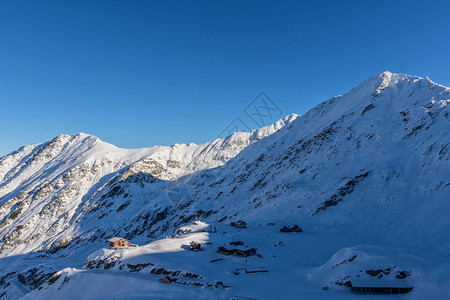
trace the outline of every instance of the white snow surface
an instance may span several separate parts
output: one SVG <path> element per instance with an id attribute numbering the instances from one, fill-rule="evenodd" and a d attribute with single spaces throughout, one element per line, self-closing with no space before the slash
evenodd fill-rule
<path id="1" fill-rule="evenodd" d="M 447 275 L 450 270 L 450 220 L 447 215 L 450 210 L 450 152 L 449 115 L 450 89 L 434 83 L 427 78 L 384 72 L 365 81 L 344 95 L 335 97 L 315 107 L 302 116 L 292 115 L 270 126 L 247 133 L 240 133 L 202 145 L 180 144 L 132 150 L 119 149 L 90 135 L 62 135 L 47 143 L 26 146 L 0 159 L 0 297 L 7 299 L 149 299 L 298 299 L 345 299 L 374 297 L 369 295 L 353 295 L 345 285 L 349 281 L 370 281 L 380 285 L 397 282 L 415 287 L 410 293 L 394 297 L 401 299 L 450 299 L 450 282 Z M 157 268 L 182 281 L 206 284 L 221 281 L 229 288 L 159 283 L 165 273 L 155 274 Z M 256 248 L 260 256 L 251 256 L 246 259 L 217 253 L 219 246 L 243 249 Z M 107 248 L 106 240 L 114 236 L 126 238 L 138 246 L 114 250 Z M 303 233 L 280 233 L 279 228 L 299 224 Z M 247 222 L 247 229 L 231 228 L 228 223 L 241 219 Z M 202 243 L 203 252 L 188 251 L 192 241 Z M 268 269 L 267 273 L 247 274 L 242 268 L 249 270 Z M 230 246 L 231 241 L 244 241 L 244 246 Z M 196 215 L 202 220 L 191 223 Z"/>

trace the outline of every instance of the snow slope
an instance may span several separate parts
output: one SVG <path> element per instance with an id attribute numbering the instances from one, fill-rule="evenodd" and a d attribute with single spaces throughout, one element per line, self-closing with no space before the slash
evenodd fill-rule
<path id="1" fill-rule="evenodd" d="M 62 294 L 67 299 L 191 299 L 349 299 L 372 298 L 374 296 L 352 295 L 342 283 L 356 279 L 382 283 L 394 281 L 401 285 L 413 284 L 415 288 L 410 294 L 397 296 L 396 299 L 423 299 L 424 295 L 432 299 L 445 299 L 449 294 L 449 290 L 444 287 L 450 281 L 441 274 L 439 290 L 426 290 L 430 284 L 439 285 L 439 281 L 427 279 L 426 274 L 437 274 L 434 270 L 436 260 L 424 260 L 404 249 L 389 247 L 376 240 L 366 240 L 369 244 L 345 247 L 357 240 L 362 243 L 362 238 L 351 234 L 335 232 L 319 232 L 306 230 L 302 233 L 281 233 L 278 229 L 285 222 L 273 225 L 249 223 L 247 229 L 239 230 L 222 223 L 213 223 L 204 231 L 193 231 L 187 234 L 177 235 L 154 241 L 141 247 L 115 250 L 100 249 L 88 256 L 83 267 L 62 269 L 54 275 L 56 280 L 42 284 L 42 290 L 36 290 L 26 295 L 23 299 L 60 299 Z M 256 247 L 259 255 L 242 258 L 222 255 L 216 252 L 219 246 L 230 248 L 236 248 L 229 243 L 234 241 L 243 241 L 244 245 L 237 247 L 243 250 Z M 198 252 L 187 251 L 190 241 L 203 242 L 203 250 Z M 166 276 L 177 279 L 177 283 L 163 284 L 158 280 Z M 246 271 L 268 270 L 264 273 L 247 273 Z M 214 232 L 210 231 L 211 227 L 217 228 Z"/>
<path id="2" fill-rule="evenodd" d="M 288 291 L 286 300 L 300 292 L 307 297 L 344 298 L 351 296 L 343 285 L 350 278 L 372 278 L 371 271 L 384 270 L 376 274 L 395 280 L 398 274 L 406 274 L 416 287 L 407 297 L 418 298 L 431 291 L 441 298 L 450 293 L 442 276 L 449 269 L 449 231 L 450 151 L 449 116 L 450 89 L 434 83 L 427 78 L 385 72 L 368 79 L 344 95 L 335 97 L 317 106 L 301 117 L 292 115 L 272 126 L 249 133 L 240 133 L 202 145 L 178 145 L 125 151 L 86 135 L 61 136 L 49 143 L 24 147 L 0 160 L 0 229 L 2 266 L 14 261 L 16 267 L 3 269 L 0 281 L 8 298 L 16 298 L 43 284 L 47 288 L 33 291 L 29 296 L 58 297 L 60 291 L 80 291 L 75 287 L 99 280 L 103 283 L 129 279 L 136 295 L 125 288 L 116 295 L 155 296 L 183 299 L 187 292 L 201 298 L 223 297 L 228 298 L 238 294 L 265 299 L 280 299 L 279 291 Z M 148 283 L 148 268 L 144 277 L 129 277 L 130 269 L 116 270 L 127 263 L 132 265 L 149 263 L 186 272 L 203 274 L 205 280 L 219 280 L 230 283 L 230 289 L 200 289 L 198 293 L 179 286 L 161 286 L 155 277 Z M 235 277 L 233 270 L 243 264 L 242 260 L 220 262 L 224 268 L 218 273 L 209 263 L 218 247 L 232 238 L 245 238 L 264 254 L 252 267 L 262 263 L 273 271 L 253 277 Z M 217 233 L 195 233 L 184 240 L 178 237 L 154 241 L 174 234 L 180 226 L 190 222 L 196 216 L 220 229 Z M 117 254 L 101 249 L 110 236 L 123 236 L 140 245 L 149 245 Z M 118 256 L 118 266 L 97 271 L 85 267 L 87 252 L 104 259 Z M 189 239 L 211 240 L 212 245 L 201 254 L 186 251 Z M 278 225 L 299 224 L 306 234 L 286 236 L 278 232 Z M 243 218 L 252 226 L 245 231 L 230 233 L 226 223 Z M 65 270 L 57 282 L 69 278 L 65 288 L 46 283 L 56 270 Z M 103 297 L 87 291 L 79 297 L 92 298 Z M 43 279 L 34 284 L 23 278 L 27 276 Z M 282 239 L 286 247 L 273 247 Z M 31 269 L 37 262 L 43 265 L 36 270 Z M 22 279 L 20 284 L 7 284 L 17 279 Z M 323 291 L 321 286 L 329 286 L 331 290 Z M 268 285 L 276 280 L 278 286 Z M 137 289 L 145 281 L 142 290 Z"/>

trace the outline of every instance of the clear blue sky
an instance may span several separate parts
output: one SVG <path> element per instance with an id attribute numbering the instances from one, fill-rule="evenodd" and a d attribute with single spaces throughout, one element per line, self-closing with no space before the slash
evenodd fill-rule
<path id="1" fill-rule="evenodd" d="M 124 148 L 146 147 L 158 144 L 169 145 L 179 142 L 204 142 L 214 139 L 237 116 L 244 118 L 243 108 L 264 90 L 286 114 L 295 113 L 302 114 L 317 104 L 335 95 L 344 93 L 368 77 L 386 70 L 430 77 L 433 81 L 450 86 L 450 6 L 449 2 L 415 1 L 105 1 L 42 1 L 0 0 L 0 156 L 16 149 L 22 145 L 43 142 L 63 133 L 71 134 L 82 132 L 94 134 L 103 140 Z M 249 127 L 257 127 L 247 120 Z"/>

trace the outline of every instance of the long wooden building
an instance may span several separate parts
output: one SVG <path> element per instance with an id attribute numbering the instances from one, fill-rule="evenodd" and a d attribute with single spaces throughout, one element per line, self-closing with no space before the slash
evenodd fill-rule
<path id="1" fill-rule="evenodd" d="M 405 294 L 411 291 L 415 287 L 404 280 L 371 279 L 372 280 L 352 280 L 350 288 L 353 293 L 358 294 Z"/>

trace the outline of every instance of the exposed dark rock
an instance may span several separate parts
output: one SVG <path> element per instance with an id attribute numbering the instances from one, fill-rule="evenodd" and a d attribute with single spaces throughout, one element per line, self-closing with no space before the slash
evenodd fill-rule
<path id="1" fill-rule="evenodd" d="M 362 116 L 368 112 L 369 111 L 373 109 L 374 107 L 375 109 L 375 105 L 374 104 L 370 104 L 366 106 L 363 110 L 360 115 Z"/>
<path id="2" fill-rule="evenodd" d="M 59 272 L 57 273 L 56 273 L 50 277 L 48 281 L 47 280 L 48 285 L 52 285 L 54 283 L 61 277 L 61 273 Z"/>
<path id="3" fill-rule="evenodd" d="M 68 247 L 73 241 L 72 239 L 62 239 L 64 240 L 60 240 L 52 244 L 49 250 L 47 250 L 47 252 L 53 254 L 63 249 Z"/>
<path id="4" fill-rule="evenodd" d="M 44 271 L 37 268 L 31 268 L 26 271 L 21 273 L 17 275 L 19 282 L 31 289 L 33 290 L 37 288 L 45 282 L 55 274 L 56 272 L 45 273 Z"/>
<path id="5" fill-rule="evenodd" d="M 168 270 L 164 268 L 153 268 L 150 272 L 151 274 L 158 275 L 164 275 L 175 276 L 191 278 L 205 278 L 199 274 L 193 273 L 182 271 L 176 271 Z"/>
<path id="6" fill-rule="evenodd" d="M 126 201 L 117 208 L 116 212 L 119 212 L 127 207 L 130 203 L 130 201 Z"/>
<path id="7" fill-rule="evenodd" d="M 395 275 L 396 278 L 399 279 L 404 279 L 410 276 L 411 275 L 411 271 L 397 271 Z"/>
<path id="8" fill-rule="evenodd" d="M 138 272 L 149 266 L 153 266 L 155 264 L 150 263 L 136 264 L 135 265 L 127 263 L 127 266 L 130 272 Z"/>
<path id="9" fill-rule="evenodd" d="M 347 182 L 346 183 L 343 187 L 339 188 L 335 194 L 333 195 L 327 200 L 323 202 L 321 207 L 317 208 L 315 212 L 316 214 L 327 209 L 329 207 L 336 206 L 339 202 L 343 201 L 343 199 L 346 195 L 351 194 L 354 190 L 355 186 L 364 180 L 369 174 L 369 172 L 365 172 L 365 173 L 359 175 L 355 177 L 351 180 Z"/>
<path id="10" fill-rule="evenodd" d="M 354 261 L 357 257 L 357 255 L 355 255 L 350 258 L 345 260 L 340 263 L 335 265 L 336 266 L 331 267 L 334 269 L 334 268 L 347 263 L 350 262 Z"/>

